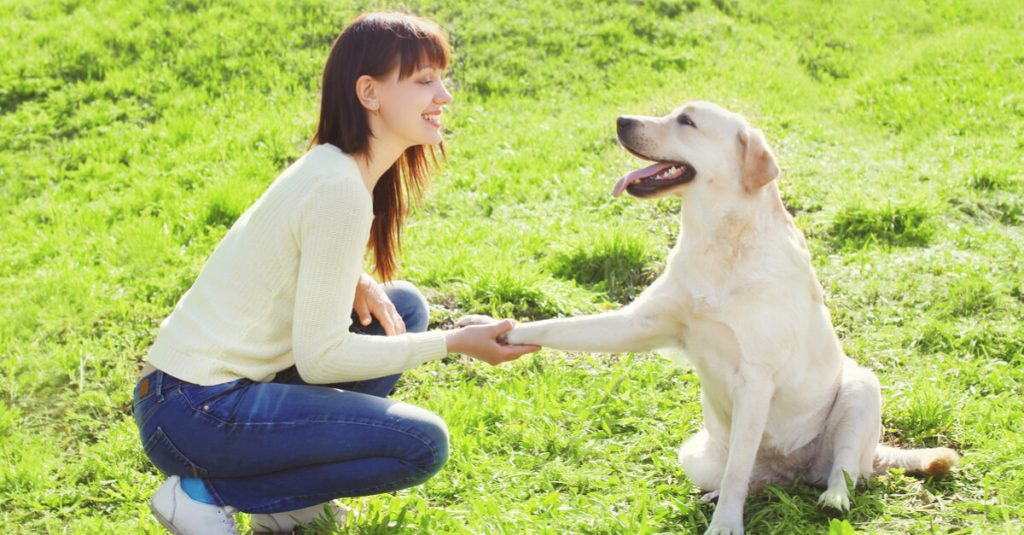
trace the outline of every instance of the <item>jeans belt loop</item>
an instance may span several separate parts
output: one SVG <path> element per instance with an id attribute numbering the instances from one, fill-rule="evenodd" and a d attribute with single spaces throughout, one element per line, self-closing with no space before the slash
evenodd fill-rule
<path id="1" fill-rule="evenodd" d="M 153 387 L 156 397 L 157 403 L 162 403 L 164 399 L 163 386 L 164 373 L 159 370 L 152 374 L 153 382 L 152 389 Z"/>

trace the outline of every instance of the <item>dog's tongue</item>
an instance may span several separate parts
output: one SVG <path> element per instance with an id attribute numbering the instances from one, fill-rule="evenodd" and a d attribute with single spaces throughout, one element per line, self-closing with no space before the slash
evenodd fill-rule
<path id="1" fill-rule="evenodd" d="M 655 174 L 666 168 L 670 167 L 675 164 L 669 163 L 657 163 L 650 166 L 630 172 L 618 180 L 613 189 L 612 196 L 617 197 L 634 181 L 639 178 L 650 176 Z"/>

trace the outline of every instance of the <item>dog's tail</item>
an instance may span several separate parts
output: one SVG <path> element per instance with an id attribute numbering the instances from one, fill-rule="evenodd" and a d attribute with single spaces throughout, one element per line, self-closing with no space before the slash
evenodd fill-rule
<path id="1" fill-rule="evenodd" d="M 885 473 L 890 468 L 902 468 L 909 474 L 921 476 L 938 477 L 947 474 L 960 458 L 959 454 L 950 448 L 904 449 L 879 444 L 876 448 L 873 466 L 874 475 Z"/>

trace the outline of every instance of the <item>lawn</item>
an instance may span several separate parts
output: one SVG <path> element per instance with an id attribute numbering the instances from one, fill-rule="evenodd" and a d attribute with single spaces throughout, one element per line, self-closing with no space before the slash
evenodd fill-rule
<path id="1" fill-rule="evenodd" d="M 858 488 L 850 513 L 836 518 L 816 508 L 817 490 L 801 485 L 771 488 L 747 500 L 746 525 L 750 533 L 1012 533 L 1024 532 L 1024 328 L 1024 4 L 1016 0 L 849 2 L 692 0 L 474 2 L 410 1 L 404 7 L 437 20 L 449 31 L 454 48 L 447 162 L 406 230 L 400 275 L 429 293 L 436 329 L 470 311 L 531 320 L 614 308 L 626 303 L 657 275 L 678 231 L 680 203 L 609 197 L 614 179 L 641 164 L 618 147 L 613 132 L 617 114 L 663 114 L 688 99 L 710 100 L 742 113 L 763 130 L 781 162 L 783 198 L 805 233 L 844 349 L 881 376 L 886 440 L 919 446 L 952 445 L 964 455 L 961 465 L 944 481 L 924 481 L 893 472 Z M 163 478 L 143 455 L 129 407 L 133 381 L 160 322 L 190 285 L 222 235 L 282 170 L 303 153 L 316 120 L 319 78 L 331 41 L 350 18 L 365 10 L 399 5 L 376 2 L 272 1 L 0 1 L 0 284 L 0 522 L 5 533 L 161 533 L 144 503 Z M 436 478 L 416 489 L 348 501 L 358 512 L 354 533 L 690 533 L 703 531 L 712 513 L 675 461 L 675 447 L 701 426 L 698 376 L 657 354 L 593 355 L 544 351 L 495 369 L 453 356 L 407 373 L 395 396 L 439 413 L 451 429 L 451 461 Z"/>

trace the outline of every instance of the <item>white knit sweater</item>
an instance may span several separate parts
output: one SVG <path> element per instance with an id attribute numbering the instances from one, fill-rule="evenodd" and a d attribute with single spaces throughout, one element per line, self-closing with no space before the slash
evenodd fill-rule
<path id="1" fill-rule="evenodd" d="M 353 158 L 330 143 L 314 147 L 281 174 L 249 209 L 240 216 L 213 252 L 194 283 L 163 322 L 146 360 L 174 377 L 206 386 L 245 377 L 257 381 L 271 381 L 276 373 L 295 364 L 304 381 L 320 384 L 373 378 L 401 372 L 447 354 L 443 331 L 436 331 L 388 337 L 349 333 L 355 288 L 362 269 L 373 216 L 372 201 Z"/>

